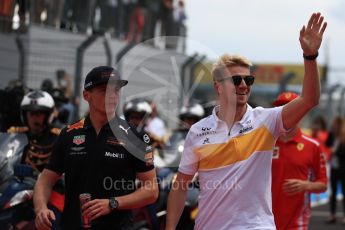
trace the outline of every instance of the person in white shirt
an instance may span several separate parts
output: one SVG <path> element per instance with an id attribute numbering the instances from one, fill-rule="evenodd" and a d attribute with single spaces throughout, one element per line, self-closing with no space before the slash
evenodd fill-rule
<path id="1" fill-rule="evenodd" d="M 300 44 L 303 51 L 305 74 L 301 96 L 281 107 L 266 109 L 260 107 L 253 109 L 247 104 L 255 78 L 250 71 L 251 62 L 244 57 L 233 55 L 223 55 L 214 66 L 212 73 L 214 82 L 214 88 L 218 96 L 219 105 L 215 107 L 212 114 L 192 126 L 187 136 L 182 157 L 177 175 L 168 198 L 167 221 L 166 230 L 175 229 L 183 209 L 185 202 L 188 186 L 194 175 L 198 172 L 200 185 L 199 210 L 195 224 L 195 229 L 275 229 L 271 200 L 271 174 L 272 152 L 275 142 L 280 135 L 295 126 L 303 117 L 310 110 L 319 103 L 320 91 L 320 83 L 316 59 L 322 41 L 322 37 L 327 25 L 320 13 L 314 13 L 310 18 L 307 26 L 303 26 L 300 32 Z"/>

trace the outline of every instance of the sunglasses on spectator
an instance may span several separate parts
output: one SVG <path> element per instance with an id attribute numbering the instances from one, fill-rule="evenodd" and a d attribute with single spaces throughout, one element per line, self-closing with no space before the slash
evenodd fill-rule
<path id="1" fill-rule="evenodd" d="M 238 75 L 234 75 L 230 77 L 226 77 L 219 80 L 219 81 L 223 81 L 227 79 L 232 78 L 233 83 L 235 86 L 239 86 L 241 84 L 242 80 L 242 78 L 245 82 L 247 86 L 251 86 L 254 83 L 255 77 L 251 75 L 242 75 L 244 76 Z"/>

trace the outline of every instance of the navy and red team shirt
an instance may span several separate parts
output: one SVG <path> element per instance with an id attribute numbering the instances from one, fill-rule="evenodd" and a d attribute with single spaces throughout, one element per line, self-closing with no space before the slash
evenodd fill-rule
<path id="1" fill-rule="evenodd" d="M 51 159 L 46 168 L 60 174 L 64 173 L 65 179 L 65 205 L 62 220 L 62 225 L 64 229 L 80 229 L 80 211 L 79 194 L 84 193 L 91 193 L 92 199 L 106 199 L 113 197 L 121 196 L 132 193 L 136 190 L 136 186 L 135 181 L 137 173 L 146 172 L 153 169 L 153 159 L 152 148 L 149 136 L 144 133 L 138 133 L 133 126 L 128 125 L 126 121 L 116 117 L 103 127 L 97 136 L 88 116 L 78 122 L 63 129 L 54 148 Z M 101 216 L 92 223 L 94 229 L 116 229 L 131 224 L 131 210 L 117 210 L 105 216 Z"/>

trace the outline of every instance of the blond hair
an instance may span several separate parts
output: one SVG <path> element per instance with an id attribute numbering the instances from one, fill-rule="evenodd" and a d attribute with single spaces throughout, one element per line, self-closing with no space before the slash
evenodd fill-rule
<path id="1" fill-rule="evenodd" d="M 213 80 L 216 81 L 221 79 L 225 77 L 228 70 L 227 68 L 229 67 L 238 66 L 249 68 L 253 65 L 252 64 L 248 59 L 243 56 L 239 55 L 234 55 L 224 54 L 219 58 L 217 62 L 213 64 L 212 72 Z"/>

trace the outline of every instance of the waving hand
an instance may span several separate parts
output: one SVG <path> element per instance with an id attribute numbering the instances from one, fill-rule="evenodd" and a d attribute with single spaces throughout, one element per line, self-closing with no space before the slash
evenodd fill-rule
<path id="1" fill-rule="evenodd" d="M 313 55 L 317 54 L 318 50 L 320 47 L 322 40 L 323 34 L 327 26 L 327 22 L 323 22 L 324 18 L 320 13 L 313 13 L 309 20 L 308 25 L 306 26 L 304 25 L 300 32 L 300 36 L 299 38 L 301 46 L 305 55 Z"/>

